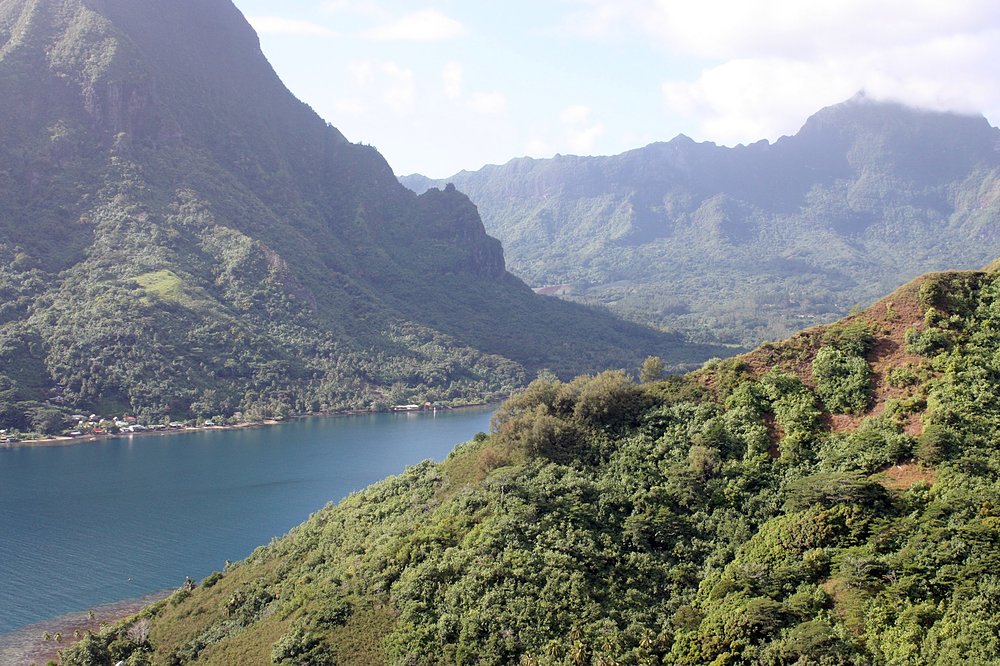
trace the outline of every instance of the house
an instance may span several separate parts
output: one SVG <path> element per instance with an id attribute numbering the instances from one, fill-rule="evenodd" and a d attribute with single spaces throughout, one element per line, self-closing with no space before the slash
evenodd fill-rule
<path id="1" fill-rule="evenodd" d="M 536 294 L 548 296 L 568 296 L 573 292 L 572 285 L 566 284 L 560 285 L 552 285 L 532 289 Z"/>

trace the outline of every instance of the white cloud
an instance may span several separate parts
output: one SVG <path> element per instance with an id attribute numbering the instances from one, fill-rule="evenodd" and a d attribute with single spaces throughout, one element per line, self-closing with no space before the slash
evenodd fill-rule
<path id="1" fill-rule="evenodd" d="M 504 113 L 507 109 L 507 99 L 504 94 L 496 91 L 490 92 L 479 92 L 475 93 L 470 97 L 469 106 L 473 111 L 484 114 L 499 114 Z"/>
<path id="2" fill-rule="evenodd" d="M 840 102 L 862 89 L 872 98 L 900 101 L 920 107 L 946 111 L 995 114 L 1000 110 L 1000 100 L 989 64 L 1000 60 L 999 35 L 976 44 L 964 39 L 935 41 L 924 44 L 875 52 L 861 52 L 815 61 L 776 57 L 736 59 L 706 69 L 693 81 L 669 81 L 663 84 L 664 101 L 668 110 L 698 119 L 705 138 L 728 144 L 751 141 L 794 133 L 806 116 L 823 106 Z"/>
<path id="3" fill-rule="evenodd" d="M 338 36 L 336 32 L 324 26 L 312 22 L 275 16 L 247 16 L 247 20 L 259 34 L 273 34 L 307 36 L 328 37 Z"/>
<path id="4" fill-rule="evenodd" d="M 921 42 L 943 35 L 980 31 L 986 26 L 995 25 L 1000 14 L 993 0 L 881 0 L 874 2 L 866 0 L 708 0 L 681 2 L 675 0 L 573 0 L 578 10 L 569 14 L 561 27 L 566 31 L 579 35 L 604 37 L 637 32 L 647 32 L 670 50 L 719 59 L 756 56 L 837 54 L 845 50 Z"/>
<path id="5" fill-rule="evenodd" d="M 604 134 L 605 129 L 603 124 L 599 123 L 592 126 L 580 129 L 573 129 L 568 131 L 567 136 L 567 141 L 571 151 L 576 154 L 583 155 L 588 155 L 593 154 L 596 142 Z"/>
<path id="6" fill-rule="evenodd" d="M 842 101 L 859 90 L 851 78 L 843 75 L 834 68 L 788 61 L 766 59 L 762 60 L 734 60 L 704 71 L 695 82 L 674 81 L 663 84 L 664 101 L 669 111 L 698 119 L 705 136 L 695 138 L 707 138 L 726 144 L 754 141 L 761 138 L 775 138 L 780 132 L 792 133 L 806 117 L 822 106 Z"/>
<path id="7" fill-rule="evenodd" d="M 452 61 L 446 64 L 442 71 L 442 80 L 446 97 L 453 100 L 460 98 L 462 94 L 462 88 L 464 72 L 463 67 L 460 62 Z"/>
<path id="8" fill-rule="evenodd" d="M 577 9 L 563 22 L 564 31 L 590 38 L 631 37 L 644 34 L 663 50 L 688 61 L 694 56 L 705 61 L 702 70 L 692 78 L 666 80 L 662 87 L 666 109 L 689 116 L 699 122 L 703 137 L 729 144 L 794 133 L 804 117 L 822 106 L 841 101 L 862 89 L 871 96 L 935 109 L 984 113 L 995 120 L 1000 113 L 1000 89 L 996 85 L 996 64 L 1000 59 L 1000 7 L 992 0 L 810 0 L 701 0 L 692 3 L 673 0 L 574 0 Z"/>
<path id="9" fill-rule="evenodd" d="M 430 9 L 417 11 L 374 28 L 366 32 L 364 36 L 370 39 L 382 41 L 442 41 L 460 36 L 465 33 L 465 28 L 460 22 L 436 10 Z"/>
<path id="10" fill-rule="evenodd" d="M 584 105 L 574 105 L 563 109 L 558 118 L 564 127 L 564 133 L 565 141 L 572 153 L 584 155 L 592 154 L 597 140 L 604 134 L 605 130 L 603 123 L 591 123 L 591 108 Z"/>
<path id="11" fill-rule="evenodd" d="M 639 0 L 642 27 L 662 39 L 669 39 L 671 47 L 687 53 L 722 59 L 741 57 L 786 57 L 800 59 L 839 57 L 851 52 L 880 50 L 890 47 L 923 43 L 941 36 L 981 31 L 983 26 L 997 23 L 998 11 L 993 0 L 878 0 L 814 0 L 808 3 L 797 0 L 700 0 L 696 2 L 677 2 L 665 0 Z"/>

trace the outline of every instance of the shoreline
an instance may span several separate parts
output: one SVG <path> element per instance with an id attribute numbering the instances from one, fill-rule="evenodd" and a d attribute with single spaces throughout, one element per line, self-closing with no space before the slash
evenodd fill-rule
<path id="1" fill-rule="evenodd" d="M 41 665 L 58 657 L 57 651 L 65 649 L 77 642 L 76 632 L 82 637 L 86 633 L 98 633 L 103 625 L 114 624 L 135 614 L 147 606 L 166 598 L 176 590 L 159 591 L 139 597 L 97 605 L 88 611 L 75 611 L 37 622 L 0 635 L 0 664 L 7 666 L 27 666 L 32 663 Z M 46 634 L 53 638 L 57 632 L 61 635 L 61 641 L 57 642 L 52 638 L 44 640 Z M 92 610 L 93 618 L 89 617 Z"/>
<path id="2" fill-rule="evenodd" d="M 286 419 L 269 419 L 230 425 L 208 426 L 197 426 L 175 429 L 129 433 L 53 437 L 6 443 L 0 443 L 0 449 L 35 448 L 71 446 L 120 439 L 151 436 L 165 436 L 197 432 L 207 432 L 276 426 L 291 422 L 292 420 L 308 418 L 335 418 L 382 414 L 422 414 L 435 413 L 439 410 L 444 411 L 453 411 L 476 408 L 481 408 L 500 403 L 483 402 L 475 404 L 442 407 L 432 410 L 374 412 L 367 410 L 352 410 L 322 413 L 292 415 Z"/>

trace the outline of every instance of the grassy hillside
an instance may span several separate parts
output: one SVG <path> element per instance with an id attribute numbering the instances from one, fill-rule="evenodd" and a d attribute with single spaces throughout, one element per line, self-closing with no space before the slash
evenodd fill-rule
<path id="1" fill-rule="evenodd" d="M 493 431 L 461 446 L 442 464 L 424 463 L 316 513 L 306 523 L 251 556 L 67 651 L 62 663 L 82 666 L 123 659 L 129 664 L 459 664 L 999 664 L 1000 512 L 998 333 L 1000 322 L 1000 272 L 930 273 L 861 313 L 686 375 L 638 384 L 613 371 L 564 382 L 541 379 L 499 408 Z"/>
<path id="2" fill-rule="evenodd" d="M 569 284 L 572 300 L 601 304 L 634 320 L 687 333 L 698 339 L 755 346 L 765 340 L 781 339 L 810 325 L 839 319 L 853 307 L 867 305 L 896 286 L 928 271 L 982 266 L 1000 253 L 1000 151 L 1000 132 L 981 117 L 922 111 L 860 97 L 816 112 L 795 136 L 730 148 L 679 138 L 609 157 L 558 156 L 545 160 L 521 159 L 436 181 L 412 176 L 401 180 L 418 191 L 451 181 L 477 204 L 488 231 L 503 242 L 511 270 L 534 287 Z"/>
<path id="3" fill-rule="evenodd" d="M 605 312 L 539 298 L 506 271 L 501 245 L 486 234 L 474 206 L 452 187 L 417 196 L 400 185 L 381 156 L 371 147 L 353 144 L 287 91 L 261 53 L 257 36 L 231 2 L 132 0 L 0 0 L 0 358 L 0 429 L 51 430 L 60 412 L 136 413 L 143 419 L 204 415 L 276 416 L 293 411 L 380 406 L 425 400 L 459 402 L 505 395 L 546 367 L 565 377 L 589 369 L 636 366 L 644 353 L 662 353 L 677 365 L 702 360 L 713 353 L 681 338 L 619 321 Z"/>

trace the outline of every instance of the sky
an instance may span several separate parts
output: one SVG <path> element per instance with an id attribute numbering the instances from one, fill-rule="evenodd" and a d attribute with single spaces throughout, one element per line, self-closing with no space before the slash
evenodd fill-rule
<path id="1" fill-rule="evenodd" d="M 996 126 L 1000 118 L 1000 5 L 996 0 L 510 0 L 234 0 L 259 34 L 263 51 L 289 89 L 353 141 L 376 146 L 399 176 L 418 172 L 436 179 L 525 156 L 544 158 L 556 154 L 611 155 L 683 134 L 697 140 L 733 145 L 794 134 L 813 112 L 864 91 L 869 98 L 897 101 L 930 109 L 983 114 Z"/>

